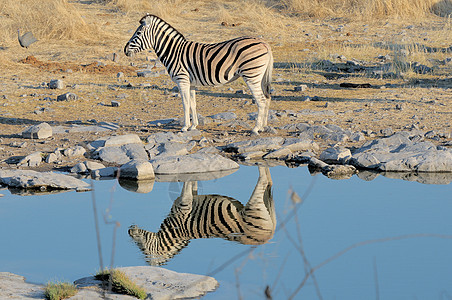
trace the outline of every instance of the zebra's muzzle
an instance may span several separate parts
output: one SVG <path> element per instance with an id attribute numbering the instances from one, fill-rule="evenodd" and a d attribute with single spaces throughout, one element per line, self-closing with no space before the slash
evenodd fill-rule
<path id="1" fill-rule="evenodd" d="M 133 56 L 134 52 L 129 49 L 129 44 L 128 42 L 124 48 L 124 52 L 126 56 Z"/>

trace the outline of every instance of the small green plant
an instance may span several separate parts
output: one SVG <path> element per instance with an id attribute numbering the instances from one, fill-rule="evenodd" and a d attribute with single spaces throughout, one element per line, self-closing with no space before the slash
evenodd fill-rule
<path id="1" fill-rule="evenodd" d="M 96 279 L 103 281 L 107 283 L 111 283 L 112 291 L 122 294 L 130 295 L 140 299 L 144 299 L 148 296 L 145 290 L 137 285 L 133 282 L 121 271 L 114 269 L 107 270 L 99 271 L 95 276 Z"/>
<path id="2" fill-rule="evenodd" d="M 48 282 L 45 288 L 45 298 L 51 300 L 59 300 L 68 298 L 73 296 L 77 294 L 77 289 L 75 285 L 70 283 L 64 282 L 60 283 L 56 283 Z"/>

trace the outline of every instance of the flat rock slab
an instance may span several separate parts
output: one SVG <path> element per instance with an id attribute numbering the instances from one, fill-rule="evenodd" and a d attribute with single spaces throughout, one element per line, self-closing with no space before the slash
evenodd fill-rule
<path id="1" fill-rule="evenodd" d="M 214 291 L 218 286 L 218 282 L 212 277 L 185 273 L 179 273 L 158 267 L 144 266 L 139 266 L 135 267 L 125 267 L 117 269 L 123 272 L 134 282 L 145 289 L 148 294 L 148 299 L 158 300 L 183 299 L 189 299 L 198 298 L 204 295 L 208 292 Z M 86 277 L 74 282 L 83 289 L 78 294 L 78 295 L 68 299 L 87 299 L 88 296 L 92 297 L 96 296 L 100 297 L 102 291 L 99 287 L 101 283 L 93 277 Z M 136 299 L 129 296 L 117 295 L 114 299 Z"/>
<path id="2" fill-rule="evenodd" d="M 23 300 L 32 299 L 44 299 L 44 288 L 42 285 L 38 285 L 25 282 L 25 277 L 11 273 L 7 272 L 0 272 L 0 299 L 25 299 Z"/>
<path id="3" fill-rule="evenodd" d="M 55 189 L 64 190 L 69 190 L 71 189 L 79 191 L 87 191 L 91 189 L 90 184 L 68 175 L 51 172 L 39 172 L 31 170 L 0 170 L 0 183 L 1 183 L 10 187 L 26 189 L 37 189 L 42 191 Z"/>
<path id="4" fill-rule="evenodd" d="M 366 143 L 360 148 L 355 151 L 349 163 L 359 168 L 371 169 L 388 172 L 452 172 L 452 149 L 443 149 L 439 150 L 433 143 L 424 141 L 418 141 L 410 139 L 411 136 L 409 132 L 399 132 L 389 137 L 373 140 Z"/>
<path id="5" fill-rule="evenodd" d="M 267 151 L 274 150 L 280 148 L 284 141 L 284 138 L 280 137 L 263 137 L 265 138 L 260 138 L 252 140 L 248 140 L 237 142 L 232 143 L 227 145 L 223 147 L 223 150 L 227 152 L 244 153 L 260 151 Z"/>
<path id="6" fill-rule="evenodd" d="M 235 162 L 218 154 L 197 153 L 188 155 L 172 157 L 157 157 L 154 159 L 150 160 L 154 168 L 154 174 L 182 174 L 199 173 L 221 171 L 230 170 L 239 168 L 239 165 Z"/>
<path id="7" fill-rule="evenodd" d="M 107 132 L 114 131 L 118 129 L 119 129 L 119 125 L 115 123 L 105 122 L 100 122 L 95 125 L 83 125 L 73 124 L 69 126 L 56 126 L 52 127 L 54 135 L 55 134 L 75 133 L 86 132 Z"/>

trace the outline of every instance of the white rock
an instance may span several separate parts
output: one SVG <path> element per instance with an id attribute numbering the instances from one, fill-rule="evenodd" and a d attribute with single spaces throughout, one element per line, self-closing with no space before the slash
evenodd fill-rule
<path id="1" fill-rule="evenodd" d="M 131 179 L 140 180 L 147 179 L 147 180 L 155 178 L 154 172 L 152 164 L 148 161 L 140 160 L 133 160 L 121 166 L 119 170 L 119 178 L 127 178 Z"/>
<path id="2" fill-rule="evenodd" d="M 40 165 L 42 163 L 43 159 L 42 152 L 35 152 L 33 153 L 28 155 L 19 161 L 18 166 L 32 167 L 36 167 Z"/>
<path id="3" fill-rule="evenodd" d="M 216 154 L 198 153 L 177 157 L 165 157 L 159 158 L 158 156 L 150 161 L 153 165 L 155 174 L 178 174 L 191 173 L 210 172 L 236 169 L 240 166 L 235 162 L 222 156 Z"/>
<path id="4" fill-rule="evenodd" d="M 29 189 L 38 189 L 42 190 L 55 189 L 74 189 L 80 191 L 86 191 L 91 189 L 90 184 L 68 175 L 52 172 L 38 172 L 31 170 L 0 170 L 0 182 L 8 186 Z"/>
<path id="5" fill-rule="evenodd" d="M 52 136 L 53 132 L 51 126 L 47 123 L 42 123 L 40 124 L 31 126 L 26 129 L 22 132 L 22 136 L 23 138 L 36 139 L 44 139 Z"/>
<path id="6" fill-rule="evenodd" d="M 0 299 L 21 299 L 25 300 L 32 299 L 44 299 L 44 286 L 25 282 L 25 277 L 7 272 L 0 272 Z"/>

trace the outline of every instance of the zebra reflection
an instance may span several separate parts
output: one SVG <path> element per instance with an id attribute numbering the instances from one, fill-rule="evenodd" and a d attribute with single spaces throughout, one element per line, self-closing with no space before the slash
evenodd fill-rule
<path id="1" fill-rule="evenodd" d="M 181 195 L 175 200 L 169 214 L 162 223 L 158 232 L 151 232 L 141 229 L 134 225 L 129 228 L 129 234 L 146 256 L 146 261 L 153 266 L 163 265 L 187 246 L 192 239 L 217 237 L 250 245 L 259 245 L 268 242 L 273 236 L 275 230 L 276 222 L 273 199 L 271 190 L 272 184 L 270 173 L 268 167 L 259 167 L 259 178 L 250 198 L 245 206 L 240 202 L 230 197 L 219 195 L 197 195 L 197 182 L 184 182 Z"/>

